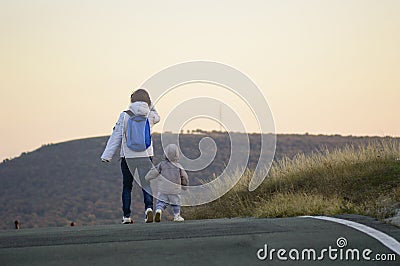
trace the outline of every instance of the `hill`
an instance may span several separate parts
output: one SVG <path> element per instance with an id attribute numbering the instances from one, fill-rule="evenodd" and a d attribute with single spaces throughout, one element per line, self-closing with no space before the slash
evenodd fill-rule
<path id="1" fill-rule="evenodd" d="M 307 155 L 299 154 L 292 158 L 284 158 L 274 163 L 266 180 L 253 192 L 247 191 L 248 183 L 252 174 L 249 170 L 233 189 L 217 200 L 208 204 L 197 207 L 186 208 L 186 218 L 195 219 L 249 216 L 256 217 L 286 217 L 304 215 L 336 215 L 350 213 L 371 216 L 381 220 L 396 215 L 400 209 L 400 140 L 386 140 L 354 147 L 348 146 L 341 149 L 327 150 Z"/>
<path id="2" fill-rule="evenodd" d="M 0 185 L 1 189 L 0 198 L 1 207 L 0 212 L 0 229 L 12 228 L 15 220 L 19 220 L 22 227 L 28 228 L 33 227 L 68 226 L 72 221 L 79 225 L 110 224 L 118 223 L 121 217 L 121 205 L 120 200 L 122 181 L 117 158 L 109 164 L 101 163 L 99 158 L 105 146 L 108 137 L 98 137 L 45 145 L 33 152 L 23 153 L 20 157 L 9 160 L 4 160 L 0 165 Z M 299 153 L 310 154 L 324 147 L 330 150 L 350 144 L 357 145 L 380 139 L 376 137 L 366 137 L 310 135 L 299 135 L 289 134 L 277 136 L 276 159 L 286 156 L 290 158 Z M 217 145 L 218 151 L 214 162 L 202 171 L 189 173 L 192 184 L 200 182 L 222 172 L 230 156 L 230 146 L 228 134 L 216 132 L 198 132 L 198 134 L 180 134 L 181 147 L 188 158 L 195 158 L 199 155 L 198 144 L 201 139 L 206 136 L 213 138 Z M 137 185 L 133 192 L 133 219 L 142 219 L 143 211 L 142 197 Z M 251 149 L 249 169 L 256 164 L 260 135 L 249 134 Z M 155 150 L 155 163 L 159 162 L 162 157 L 162 153 L 159 134 L 154 134 L 153 138 Z"/>

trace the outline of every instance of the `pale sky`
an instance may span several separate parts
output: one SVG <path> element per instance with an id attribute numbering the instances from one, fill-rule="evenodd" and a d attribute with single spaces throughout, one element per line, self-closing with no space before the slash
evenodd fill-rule
<path id="1" fill-rule="evenodd" d="M 182 1 L 31 0 L 0 0 L 0 119 L 1 123 L 0 160 L 18 156 L 23 152 L 33 150 L 45 144 L 81 138 L 109 135 L 119 113 L 127 108 L 131 92 L 150 76 L 169 66 L 192 60 L 208 60 L 227 64 L 241 71 L 258 85 L 268 102 L 273 114 L 277 133 L 293 133 L 400 136 L 399 118 L 400 108 L 400 1 L 344 0 L 291 1 L 287 0 L 229 1 L 222 0 Z M 162 118 L 185 97 L 211 96 L 231 103 L 245 119 L 248 115 L 236 98 L 213 85 L 180 87 L 167 98 L 162 99 L 156 107 Z M 202 119 L 186 124 L 185 129 L 219 129 L 218 124 Z M 258 129 L 249 114 L 246 129 L 251 132 Z M 161 123 L 154 130 L 160 132 L 163 128 Z"/>

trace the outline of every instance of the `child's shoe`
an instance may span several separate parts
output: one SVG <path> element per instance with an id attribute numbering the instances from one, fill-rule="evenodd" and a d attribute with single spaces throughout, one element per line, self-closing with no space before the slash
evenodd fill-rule
<path id="1" fill-rule="evenodd" d="M 152 223 L 153 221 L 153 210 L 151 208 L 147 208 L 145 212 L 145 223 Z"/>
<path id="2" fill-rule="evenodd" d="M 154 218 L 155 222 L 160 222 L 161 220 L 162 211 L 161 209 L 157 209 L 155 213 L 155 217 Z"/>
<path id="3" fill-rule="evenodd" d="M 179 215 L 181 214 L 178 214 L 174 216 L 174 222 L 183 222 L 184 220 L 184 218 Z"/>

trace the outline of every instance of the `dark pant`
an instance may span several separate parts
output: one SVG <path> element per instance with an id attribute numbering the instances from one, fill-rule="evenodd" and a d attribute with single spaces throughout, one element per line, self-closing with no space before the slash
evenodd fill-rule
<path id="1" fill-rule="evenodd" d="M 143 196 L 144 200 L 145 210 L 148 208 L 153 208 L 153 197 L 151 194 L 151 189 L 149 183 L 143 179 L 152 166 L 151 159 L 146 157 L 141 158 L 136 158 L 128 159 L 130 167 L 128 167 L 127 159 L 123 158 L 121 160 L 121 169 L 123 177 L 122 205 L 122 209 L 125 217 L 130 217 L 131 213 L 131 208 L 130 210 L 131 202 L 131 194 L 133 186 L 133 175 L 136 169 L 138 170 L 140 184 L 142 188 Z"/>

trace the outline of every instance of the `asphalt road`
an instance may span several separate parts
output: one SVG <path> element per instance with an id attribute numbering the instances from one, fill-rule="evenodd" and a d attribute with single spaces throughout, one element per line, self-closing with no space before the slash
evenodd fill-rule
<path id="1" fill-rule="evenodd" d="M 342 216 L 338 218 L 368 226 L 361 230 L 335 222 L 306 217 L 263 219 L 246 218 L 188 221 L 181 223 L 165 222 L 153 224 L 113 225 L 82 227 L 27 229 L 8 231 L 0 231 L 0 265 L 59 265 L 187 265 L 191 266 L 200 265 L 400 265 L 400 243 L 400 229 L 391 225 L 384 224 L 367 217 L 359 216 Z M 391 261 L 382 261 L 377 259 L 385 259 Z"/>

